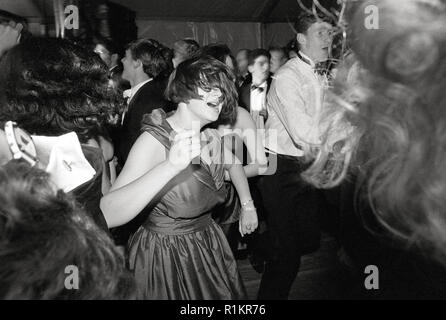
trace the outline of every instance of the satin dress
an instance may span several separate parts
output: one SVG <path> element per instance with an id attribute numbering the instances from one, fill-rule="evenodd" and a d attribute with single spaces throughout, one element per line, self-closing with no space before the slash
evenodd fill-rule
<path id="1" fill-rule="evenodd" d="M 224 171 L 221 138 L 216 130 L 206 129 L 202 134 L 202 142 L 209 151 L 212 160 L 209 165 L 202 160 L 195 161 L 176 177 L 170 181 L 151 205 L 153 208 L 145 222 L 129 240 L 129 267 L 134 273 L 137 284 L 137 295 L 139 299 L 200 300 L 246 299 L 247 295 L 234 258 L 228 243 L 222 230 L 213 220 L 211 216 L 214 207 L 225 201 L 227 190 L 224 186 Z M 166 119 L 166 114 L 159 109 L 144 117 L 142 129 L 151 134 L 169 151 L 173 131 Z"/>

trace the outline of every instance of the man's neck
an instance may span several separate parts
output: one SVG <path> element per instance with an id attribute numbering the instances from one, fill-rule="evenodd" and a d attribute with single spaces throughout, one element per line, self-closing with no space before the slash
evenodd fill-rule
<path id="1" fill-rule="evenodd" d="M 137 74 L 130 82 L 132 88 L 143 82 L 144 82 L 150 79 L 150 77 L 145 73 L 141 73 L 143 74 Z"/>
<path id="2" fill-rule="evenodd" d="M 259 86 L 265 82 L 266 81 L 268 80 L 265 78 L 254 78 L 253 76 L 252 83 L 254 85 Z"/>
<path id="3" fill-rule="evenodd" d="M 311 65 L 315 65 L 318 61 L 315 60 L 317 59 L 314 59 L 311 53 L 309 53 L 304 49 L 303 49 L 299 51 L 299 53 L 304 59 L 309 60 L 310 64 Z"/>

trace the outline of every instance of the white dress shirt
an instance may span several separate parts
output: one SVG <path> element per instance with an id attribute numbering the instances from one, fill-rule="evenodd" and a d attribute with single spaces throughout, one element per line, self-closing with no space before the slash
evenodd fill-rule
<path id="1" fill-rule="evenodd" d="M 268 94 L 267 101 L 268 119 L 265 125 L 266 132 L 265 141 L 265 147 L 273 153 L 276 153 L 293 156 L 303 156 L 310 146 L 318 145 L 321 143 L 318 126 L 321 113 L 324 94 L 325 84 L 322 77 L 318 75 L 314 72 L 314 63 L 307 57 L 303 55 L 304 59 L 310 60 L 306 62 L 299 58 L 295 58 L 290 60 L 278 70 L 274 77 Z"/>

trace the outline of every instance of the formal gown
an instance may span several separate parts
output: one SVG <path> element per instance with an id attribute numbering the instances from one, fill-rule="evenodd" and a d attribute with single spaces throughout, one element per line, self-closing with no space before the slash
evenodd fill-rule
<path id="1" fill-rule="evenodd" d="M 246 292 L 231 250 L 220 227 L 214 222 L 211 216 L 214 207 L 225 200 L 227 191 L 224 185 L 224 173 L 221 138 L 216 130 L 206 129 L 202 134 L 202 145 L 210 150 L 211 164 L 205 163 L 201 158 L 190 165 L 167 184 L 156 198 L 153 204 L 148 204 L 153 208 L 147 219 L 129 241 L 129 267 L 134 273 L 137 283 L 137 294 L 139 299 L 204 300 L 235 299 L 246 299 Z M 166 120 L 166 114 L 162 111 L 156 110 L 150 115 L 145 116 L 142 129 L 157 139 L 166 149 L 166 153 L 170 149 L 173 130 Z"/>

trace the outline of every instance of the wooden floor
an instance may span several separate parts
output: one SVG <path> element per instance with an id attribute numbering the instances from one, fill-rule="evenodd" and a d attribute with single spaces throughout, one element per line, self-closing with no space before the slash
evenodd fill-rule
<path id="1" fill-rule="evenodd" d="M 337 257 L 338 248 L 335 240 L 331 237 L 327 235 L 323 235 L 320 249 L 316 252 L 302 257 L 302 261 L 300 270 L 291 290 L 289 297 L 290 300 L 303 300 L 310 299 L 314 300 L 337 299 L 342 299 L 346 298 L 345 286 L 346 282 L 346 269 L 341 267 Z M 248 292 L 249 299 L 256 299 L 257 293 L 260 283 L 261 275 L 254 270 L 250 264 L 248 259 L 243 260 L 238 260 L 239 268 L 241 274 Z"/>

